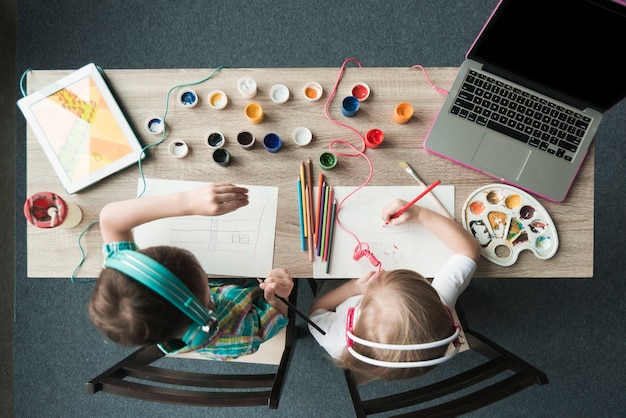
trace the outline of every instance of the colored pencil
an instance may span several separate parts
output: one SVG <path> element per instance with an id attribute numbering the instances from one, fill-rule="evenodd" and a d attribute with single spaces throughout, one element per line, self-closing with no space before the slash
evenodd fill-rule
<path id="1" fill-rule="evenodd" d="M 326 186 L 325 181 L 321 186 L 322 191 L 320 199 L 319 208 L 320 208 L 317 225 L 317 238 L 318 236 L 316 247 L 316 255 L 320 256 L 321 239 L 322 235 L 323 211 L 325 200 L 324 202 L 325 196 L 325 190 Z"/>
<path id="2" fill-rule="evenodd" d="M 325 231 L 325 238 L 324 251 L 322 259 L 324 261 L 328 260 L 329 242 L 331 224 L 332 220 L 331 221 L 332 213 L 332 203 L 334 199 L 334 193 L 331 187 L 328 195 L 327 206 L 327 218 Z"/>
<path id="3" fill-rule="evenodd" d="M 314 234 L 315 222 L 313 217 L 314 215 L 313 189 L 312 168 L 311 159 L 307 157 L 306 170 L 306 194 L 307 202 L 306 200 L 307 218 L 308 241 L 309 251 L 309 261 L 313 263 L 314 257 Z"/>
<path id="4" fill-rule="evenodd" d="M 308 227 L 309 231 L 313 231 L 315 226 L 315 222 L 312 216 L 313 212 L 312 210 L 314 206 L 313 197 L 313 189 L 312 166 L 311 159 L 307 157 L 306 174 L 306 179 L 308 187 L 307 197 L 310 208 L 310 215 L 308 219 L 309 223 Z"/>
<path id="5" fill-rule="evenodd" d="M 439 184 L 440 184 L 440 180 L 436 180 L 421 193 L 415 198 L 404 206 L 398 212 L 391 216 L 391 220 L 397 218 L 401 215 L 412 206 L 419 200 L 433 189 Z"/>
<path id="6" fill-rule="evenodd" d="M 331 224 L 328 251 L 326 269 L 325 271 L 328 275 L 330 268 L 330 263 L 331 259 L 334 234 L 335 225 L 337 213 L 337 201 L 335 198 L 331 210 Z"/>
<path id="7" fill-rule="evenodd" d="M 400 162 L 399 164 L 401 168 L 405 170 L 412 177 L 423 187 L 427 187 L 426 185 L 413 169 L 412 167 L 405 162 Z M 439 200 L 438 200 L 434 194 L 430 194 L 441 211 L 443 215 L 451 219 L 453 218 L 447 210 Z"/>
<path id="8" fill-rule="evenodd" d="M 293 304 L 287 299 L 276 294 L 275 293 L 275 297 L 281 301 L 300 316 L 307 322 L 310 324 L 318 331 L 323 335 L 326 335 L 325 331 L 323 330 L 306 315 L 302 312 Z M 264 281 L 266 279 L 259 279 L 260 281 Z"/>
<path id="9" fill-rule="evenodd" d="M 322 224 L 320 240 L 320 248 L 317 256 L 323 257 L 325 249 L 328 218 L 328 214 L 329 210 L 328 205 L 329 199 L 330 187 L 326 187 L 325 192 L 324 205 L 323 209 Z"/>
<path id="10" fill-rule="evenodd" d="M 304 230 L 304 236 L 307 237 L 308 235 L 308 220 L 306 217 L 306 194 L 305 190 L 306 182 L 304 166 L 304 162 L 301 162 L 300 167 L 301 190 L 301 202 L 303 212 Z"/>
<path id="11" fill-rule="evenodd" d="M 299 315 L 308 323 L 310 324 L 318 331 L 323 335 L 326 335 L 325 331 L 323 330 L 305 314 L 297 309 L 295 305 L 294 305 L 286 299 L 278 295 L 274 295 L 284 303 L 290 308 L 292 309 Z"/>
<path id="12" fill-rule="evenodd" d="M 302 186 L 300 178 L 298 178 L 297 181 L 298 209 L 299 208 L 300 231 L 301 235 L 301 243 L 302 251 L 306 251 L 306 241 L 304 233 L 304 218 L 302 202 Z"/>
<path id="13" fill-rule="evenodd" d="M 312 230 L 309 226 L 309 233 L 307 239 L 309 257 L 309 261 L 312 262 L 314 261 L 314 253 L 313 234 Z M 312 214 L 311 213 L 311 200 L 307 198 L 307 202 L 306 209 L 307 219 L 311 219 Z M 310 196 L 310 189 L 308 183 L 305 187 L 306 191 L 306 196 Z"/>
<path id="14" fill-rule="evenodd" d="M 315 207 L 316 210 L 315 215 L 315 224 L 314 243 L 317 247 L 318 241 L 319 219 L 320 214 L 321 200 L 322 192 L 322 188 L 324 181 L 324 174 L 320 172 L 318 182 L 318 188 L 317 203 Z"/>

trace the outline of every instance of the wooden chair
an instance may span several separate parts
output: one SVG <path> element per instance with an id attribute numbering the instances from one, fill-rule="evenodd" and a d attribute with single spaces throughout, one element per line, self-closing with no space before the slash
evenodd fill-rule
<path id="1" fill-rule="evenodd" d="M 256 353 L 230 361 L 221 361 L 207 360 L 200 362 L 195 360 L 203 358 L 193 354 L 167 356 L 155 345 L 140 348 L 124 359 L 98 376 L 86 383 L 86 392 L 91 395 L 100 392 L 149 401 L 185 405 L 221 407 L 265 406 L 275 410 L 278 406 L 280 397 L 295 345 L 296 339 L 296 325 L 295 314 L 290 308 L 288 325 L 279 334 L 262 344 Z M 297 279 L 289 300 L 294 306 L 297 301 Z M 201 368 L 209 368 L 209 372 L 195 372 Z"/>
<path id="2" fill-rule="evenodd" d="M 454 358 L 421 377 L 406 381 L 392 382 L 375 381 L 371 382 L 364 382 L 348 370 L 344 370 L 345 376 L 357 417 L 365 417 L 373 414 L 394 412 L 396 417 L 455 417 L 478 409 L 512 395 L 535 384 L 543 385 L 549 382 L 545 374 L 482 335 L 470 329 L 457 304 L 456 314 L 463 328 L 463 335 L 468 348 L 462 351 Z M 366 390 L 370 396 L 363 396 Z"/>

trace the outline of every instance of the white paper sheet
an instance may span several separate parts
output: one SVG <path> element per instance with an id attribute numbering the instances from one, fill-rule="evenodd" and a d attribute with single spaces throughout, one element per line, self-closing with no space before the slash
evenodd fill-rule
<path id="1" fill-rule="evenodd" d="M 186 216 L 161 219 L 141 225 L 134 230 L 135 239 L 140 248 L 161 245 L 169 245 L 184 248 L 190 251 L 197 257 L 207 274 L 246 277 L 265 277 L 272 267 L 273 261 L 278 193 L 278 187 L 241 185 L 249 189 L 249 205 L 227 214 L 213 217 L 205 216 Z M 199 182 L 167 180 L 146 178 L 146 189 L 143 196 L 159 195 L 193 189 L 205 183 Z M 143 184 L 140 178 L 138 186 L 140 192 L 143 188 Z"/>
<path id="2" fill-rule="evenodd" d="M 356 262 L 353 258 L 353 254 L 359 242 L 367 244 L 371 253 L 382 263 L 382 269 L 389 270 L 403 268 L 415 270 L 427 278 L 432 278 L 453 253 L 436 237 L 421 225 L 413 223 L 396 226 L 384 226 L 381 217 L 382 207 L 397 197 L 410 202 L 425 188 L 418 186 L 366 186 L 347 199 L 338 212 L 338 220 L 346 229 L 355 235 L 359 240 L 336 224 L 334 231 L 329 273 L 326 273 L 326 262 L 322 262 L 320 257 L 315 257 L 314 266 L 314 278 L 356 278 L 368 271 L 377 269 L 365 256 Z M 454 215 L 454 186 L 439 185 L 432 192 L 447 210 L 450 214 Z M 346 196 L 353 191 L 354 187 L 332 187 L 338 203 Z M 419 200 L 416 204 L 441 212 L 430 194 Z"/>

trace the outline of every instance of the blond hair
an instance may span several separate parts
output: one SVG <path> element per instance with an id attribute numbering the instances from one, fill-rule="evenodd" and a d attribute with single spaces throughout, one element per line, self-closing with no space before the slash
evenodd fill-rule
<path id="1" fill-rule="evenodd" d="M 405 345 L 426 343 L 441 340 L 451 336 L 455 330 L 449 311 L 443 303 L 435 289 L 419 274 L 412 270 L 401 270 L 384 271 L 370 284 L 359 305 L 359 315 L 353 330 L 354 335 L 366 340 L 380 343 Z M 350 370 L 362 376 L 387 380 L 397 380 L 419 376 L 430 370 L 435 366 L 412 368 L 390 368 L 376 366 L 362 362 L 345 350 L 338 361 L 339 366 Z M 354 348 L 358 353 L 374 359 L 391 362 L 411 362 L 428 360 L 444 356 L 447 346 L 422 350 L 393 350 L 374 348 L 355 343 Z"/>

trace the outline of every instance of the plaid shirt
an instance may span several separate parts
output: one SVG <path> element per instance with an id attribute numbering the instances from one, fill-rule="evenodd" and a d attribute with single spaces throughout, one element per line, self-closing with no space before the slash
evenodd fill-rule
<path id="1" fill-rule="evenodd" d="M 224 282 L 214 281 L 209 284 L 212 300 L 214 307 L 213 311 L 219 321 L 217 338 L 204 345 L 192 346 L 170 343 L 159 344 L 159 348 L 167 354 L 175 354 L 195 351 L 199 354 L 210 359 L 223 360 L 228 360 L 256 352 L 261 344 L 274 336 L 287 325 L 288 320 L 264 299 L 263 292 L 257 285 L 245 286 Z M 106 243 L 102 249 L 105 257 L 117 251 L 126 249 L 137 250 L 135 242 Z"/>

